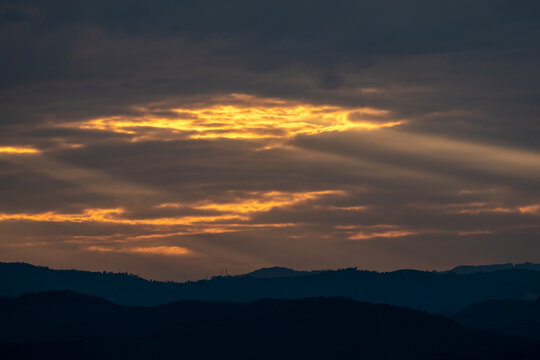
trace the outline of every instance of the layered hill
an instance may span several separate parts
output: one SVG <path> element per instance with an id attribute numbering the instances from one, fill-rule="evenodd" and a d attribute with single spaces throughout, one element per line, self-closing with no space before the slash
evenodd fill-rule
<path id="1" fill-rule="evenodd" d="M 457 313 L 447 315 L 465 326 L 494 331 L 507 334 L 528 337 L 533 339 L 540 340 L 540 299 L 535 301 L 513 300 L 492 300 L 474 304 Z"/>
<path id="2" fill-rule="evenodd" d="M 213 359 L 217 358 L 252 359 L 449 359 L 538 359 L 540 355 L 540 344 L 527 340 L 463 327 L 454 321 L 438 315 L 388 305 L 365 303 L 342 298 L 316 298 L 296 300 L 266 299 L 248 303 L 181 301 L 154 307 L 132 307 L 117 305 L 106 300 L 69 292 L 49 292 L 0 299 L 0 359 L 41 359 L 45 358 L 66 359 L 147 359 L 184 358 Z"/>
<path id="3" fill-rule="evenodd" d="M 495 299 L 518 299 L 531 300 L 540 297 L 540 271 L 516 268 L 494 271 L 459 274 L 452 272 L 428 272 L 405 270 L 383 273 L 350 269 L 331 271 L 299 272 L 287 269 L 265 269 L 254 273 L 238 276 L 215 277 L 209 280 L 182 283 L 149 281 L 133 275 L 69 270 L 54 270 L 22 263 L 0 263 L 0 296 L 18 296 L 25 293 L 54 290 L 68 290 L 100 297 L 123 305 L 156 305 L 179 300 L 231 301 L 248 302 L 264 298 L 300 299 L 307 297 L 345 297 L 361 301 L 390 304 L 435 312 L 457 312 L 475 303 Z"/>

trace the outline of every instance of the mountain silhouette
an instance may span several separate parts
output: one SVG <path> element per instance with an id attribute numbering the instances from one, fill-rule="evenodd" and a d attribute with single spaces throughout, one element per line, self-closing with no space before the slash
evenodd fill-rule
<path id="1" fill-rule="evenodd" d="M 513 335 L 528 337 L 533 339 L 540 340 L 540 299 L 535 301 L 513 300 L 493 300 L 474 304 L 455 314 L 447 315 L 465 326 L 481 329 L 490 330 Z"/>
<path id="2" fill-rule="evenodd" d="M 0 298 L 0 359 L 163 359 L 167 358 L 228 359 L 466 359 L 538 359 L 540 355 L 540 344 L 523 339 L 463 327 L 456 322 L 439 315 L 394 306 L 361 302 L 343 298 L 316 298 L 293 300 L 264 299 L 249 303 L 181 301 L 153 307 L 133 307 L 118 305 L 99 298 L 62 291 L 26 295 L 16 298 Z"/>
<path id="3" fill-rule="evenodd" d="M 302 272 L 299 276 L 291 276 L 293 270 L 263 270 L 252 275 L 215 277 L 209 280 L 182 283 L 149 281 L 133 275 L 69 270 L 54 270 L 22 263 L 0 263 L 0 296 L 18 296 L 24 293 L 54 290 L 68 290 L 101 297 L 122 305 L 157 305 L 179 300 L 231 301 L 248 302 L 264 298 L 299 299 L 309 297 L 345 297 L 361 301 L 396 305 L 438 313 L 445 312 L 457 312 L 475 303 L 496 299 L 535 299 L 540 297 L 540 271 L 513 268 L 506 270 L 460 274 L 449 272 L 427 272 L 411 270 L 403 270 L 385 273 L 348 269 L 307 273 Z"/>
<path id="4" fill-rule="evenodd" d="M 518 269 L 533 270 L 540 271 L 540 264 L 536 264 L 528 262 L 524 262 L 526 263 L 516 264 L 509 263 L 503 264 L 481 265 L 465 265 L 456 267 L 448 271 L 458 274 L 468 274 L 480 272 L 490 272 L 503 270 Z"/>
<path id="5" fill-rule="evenodd" d="M 320 271 L 299 271 L 288 268 L 282 267 L 271 267 L 269 268 L 262 268 L 246 274 L 235 276 L 241 278 L 245 277 L 266 278 L 273 278 L 292 277 L 307 276 L 319 274 L 325 271 L 324 270 Z"/>

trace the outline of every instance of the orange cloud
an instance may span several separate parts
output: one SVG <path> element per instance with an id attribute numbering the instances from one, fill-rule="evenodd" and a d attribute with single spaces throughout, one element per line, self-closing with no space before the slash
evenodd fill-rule
<path id="1" fill-rule="evenodd" d="M 90 222 L 112 223 L 116 224 L 135 225 L 190 225 L 196 223 L 200 223 L 224 221 L 235 219 L 236 220 L 247 220 L 247 218 L 237 215 L 201 216 L 170 217 L 162 218 L 138 219 L 129 219 L 118 217 L 126 211 L 120 208 L 112 209 L 86 209 L 83 213 L 73 214 L 66 214 L 54 212 L 50 212 L 31 214 L 20 213 L 14 214 L 8 214 L 4 213 L 0 214 L 0 221 L 6 221 L 10 220 L 21 221 L 54 222 L 73 222 L 77 223 Z"/>
<path id="2" fill-rule="evenodd" d="M 446 209 L 451 213 L 458 214 L 462 214 L 477 215 L 485 213 L 498 213 L 502 214 L 509 213 L 534 214 L 540 214 L 540 204 L 531 205 L 518 207 L 506 207 L 490 205 L 490 204 L 482 202 L 472 202 L 474 203 L 455 204 L 451 204 L 440 206 L 439 207 Z"/>
<path id="3" fill-rule="evenodd" d="M 506 207 L 498 206 L 494 204 L 490 204 L 485 202 L 471 202 L 469 203 L 446 204 L 442 205 L 429 205 L 417 204 L 414 206 L 421 207 L 427 206 L 428 208 L 441 209 L 449 213 L 454 214 L 461 214 L 476 215 L 488 213 L 511 213 L 516 211 L 516 209 Z"/>
<path id="4" fill-rule="evenodd" d="M 489 208 L 491 207 L 484 207 L 484 208 L 462 209 L 455 211 L 460 214 L 465 214 L 476 215 L 484 213 L 509 213 L 514 212 L 514 210 L 509 208 L 497 207 Z"/>
<path id="5" fill-rule="evenodd" d="M 203 223 L 199 224 L 191 224 L 181 228 L 181 231 L 166 231 L 170 228 L 164 229 L 160 227 L 148 228 L 143 229 L 144 233 L 135 235 L 127 233 L 117 233 L 105 235 L 91 235 L 59 236 L 67 239 L 63 240 L 64 243 L 82 244 L 95 243 L 96 241 L 114 243 L 124 243 L 136 240 L 147 240 L 171 238 L 182 236 L 205 234 L 218 234 L 241 231 L 259 228 L 279 228 L 294 227 L 298 225 L 294 223 L 274 223 L 252 224 L 240 224 L 228 223 L 222 224 Z"/>
<path id="6" fill-rule="evenodd" d="M 0 147 L 0 154 L 21 154 L 26 155 L 33 154 L 37 154 L 41 153 L 41 151 L 37 149 L 29 147 L 13 147 L 9 146 L 11 147 Z"/>
<path id="7" fill-rule="evenodd" d="M 366 206 L 334 206 L 333 205 L 325 207 L 330 210 L 345 211 L 357 211 L 362 212 L 367 210 L 369 208 Z"/>
<path id="8" fill-rule="evenodd" d="M 347 238 L 353 240 L 367 240 L 377 238 L 395 238 L 418 234 L 418 232 L 410 231 L 398 230 L 393 231 L 377 232 L 359 232 Z"/>
<path id="9" fill-rule="evenodd" d="M 142 254 L 154 255 L 175 256 L 183 256 L 188 255 L 193 253 L 190 250 L 184 247 L 172 246 L 164 246 L 142 247 L 139 246 L 135 247 L 122 247 L 118 248 L 101 246 L 89 246 L 84 249 L 88 251 L 107 252 L 129 253 Z"/>
<path id="10" fill-rule="evenodd" d="M 471 231 L 462 231 L 458 232 L 458 235 L 462 236 L 479 235 L 485 235 L 492 234 L 495 232 L 491 230 L 473 230 Z"/>
<path id="11" fill-rule="evenodd" d="M 417 230 L 415 231 L 401 228 L 400 226 L 387 224 L 380 224 L 376 225 L 365 226 L 361 225 L 339 225 L 334 227 L 339 230 L 343 230 L 349 234 L 347 238 L 350 240 L 367 240 L 379 238 L 395 238 L 418 234 L 421 232 Z M 425 230 L 421 231 L 425 233 Z"/>
<path id="12" fill-rule="evenodd" d="M 326 195 L 345 194 L 341 191 L 328 190 L 330 191 L 304 192 L 269 192 L 252 194 L 253 198 L 241 198 L 229 203 L 217 203 L 206 201 L 194 204 L 185 205 L 173 203 L 160 204 L 156 207 L 161 208 L 167 207 L 176 208 L 184 207 L 199 210 L 214 210 L 223 214 L 215 215 L 164 217 L 133 219 L 123 217 L 126 212 L 123 208 L 98 208 L 86 209 L 81 213 L 60 213 L 53 211 L 38 213 L 0 213 L 0 221 L 24 221 L 47 222 L 67 222 L 80 223 L 93 222 L 132 225 L 175 226 L 201 224 L 205 225 L 209 224 L 236 221 L 250 221 L 249 213 L 265 212 L 275 208 L 281 208 L 291 206 L 303 202 L 316 199 Z M 220 232 L 231 231 L 224 228 L 222 223 L 219 229 L 213 229 L 201 230 L 205 232 Z M 235 224 L 247 227 L 247 224 Z M 277 226 L 283 226 L 283 224 L 273 224 Z M 273 226 L 269 224 L 264 226 Z"/>
<path id="13" fill-rule="evenodd" d="M 536 204 L 538 205 L 532 205 L 520 207 L 518 209 L 520 213 L 525 214 L 539 214 L 540 216 L 540 204 Z"/>
<path id="14" fill-rule="evenodd" d="M 297 102 L 275 99 L 263 99 L 246 95 L 234 94 L 221 100 L 225 103 L 188 108 L 165 109 L 178 115 L 164 118 L 152 114 L 147 108 L 137 108 L 144 114 L 137 116 L 115 116 L 93 119 L 77 123 L 63 124 L 62 126 L 75 127 L 86 130 L 99 130 L 127 134 L 137 141 L 163 139 L 163 133 L 156 134 L 156 130 L 166 131 L 172 137 L 185 136 L 195 139 L 227 138 L 234 139 L 251 139 L 284 138 L 300 134 L 316 134 L 325 132 L 344 131 L 353 129 L 372 130 L 404 124 L 404 120 L 378 121 L 369 121 L 372 117 L 382 118 L 388 116 L 388 111 L 374 108 L 348 108 L 336 106 L 303 104 Z M 350 115 L 354 115 L 354 122 Z"/>
<path id="15" fill-rule="evenodd" d="M 215 210 L 220 212 L 235 213 L 242 213 L 263 212 L 268 211 L 274 208 L 291 206 L 303 202 L 316 199 L 326 195 L 344 194 L 344 191 L 332 191 L 302 192 L 281 192 L 275 191 L 258 194 L 256 194 L 257 197 L 250 199 L 239 199 L 233 202 L 225 203 L 213 203 L 203 202 L 195 206 L 196 209 L 205 210 Z"/>

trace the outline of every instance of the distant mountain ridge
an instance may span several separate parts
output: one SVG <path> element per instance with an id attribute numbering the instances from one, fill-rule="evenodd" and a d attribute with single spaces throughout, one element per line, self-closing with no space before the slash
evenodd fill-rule
<path id="1" fill-rule="evenodd" d="M 128 274 L 105 273 L 70 270 L 54 270 L 22 263 L 0 263 L 0 296 L 18 296 L 25 293 L 54 290 L 69 290 L 105 298 L 118 304 L 133 305 L 156 305 L 178 300 L 232 301 L 248 302 L 263 298 L 299 299 L 309 297 L 346 297 L 357 300 L 396 305 L 434 312 L 457 312 L 474 303 L 495 299 L 535 299 L 540 297 L 540 271 L 516 268 L 487 272 L 483 271 L 461 274 L 454 272 L 427 272 L 412 270 L 404 270 L 382 273 L 349 269 L 306 272 L 283 268 L 269 268 L 238 276 L 215 277 L 209 280 L 182 283 L 150 281 Z"/>
<path id="2" fill-rule="evenodd" d="M 481 265 L 464 265 L 456 267 L 448 271 L 458 274 L 467 274 L 479 272 L 490 272 L 495 271 L 517 269 L 524 270 L 531 270 L 540 271 L 540 264 L 527 262 L 523 263 L 516 264 L 510 263 L 503 264 Z"/>
<path id="3" fill-rule="evenodd" d="M 270 267 L 266 268 L 262 268 L 245 274 L 240 275 L 236 275 L 236 277 L 244 277 L 267 278 L 293 277 L 316 275 L 329 270 L 302 271 L 300 271 L 284 267 Z"/>
<path id="4" fill-rule="evenodd" d="M 535 301 L 515 300 L 492 300 L 474 304 L 459 312 L 448 316 L 465 326 L 494 331 L 507 334 L 528 337 L 533 339 L 540 340 L 540 298 Z"/>
<path id="5" fill-rule="evenodd" d="M 531 270 L 540 271 L 540 264 L 537 264 L 529 262 L 515 264 L 511 263 L 483 265 L 461 265 L 445 271 L 439 271 L 443 273 L 451 272 L 457 274 L 469 274 L 481 272 L 491 272 L 495 271 L 516 269 L 521 270 Z M 300 271 L 284 267 L 270 267 L 266 268 L 262 268 L 246 274 L 238 275 L 236 277 L 250 277 L 248 276 L 264 278 L 287 277 L 306 276 L 319 274 L 330 270 Z"/>
<path id="6" fill-rule="evenodd" d="M 264 299 L 249 303 L 179 301 L 154 307 L 130 307 L 118 305 L 99 298 L 63 291 L 29 294 L 16 298 L 0 298 L 0 359 L 30 359 L 167 359 L 175 357 L 205 359 L 381 359 L 501 360 L 534 360 L 540 358 L 540 343 L 518 338 L 466 328 L 452 320 L 441 316 L 399 307 L 355 301 L 343 298 L 316 298 L 293 300 Z"/>

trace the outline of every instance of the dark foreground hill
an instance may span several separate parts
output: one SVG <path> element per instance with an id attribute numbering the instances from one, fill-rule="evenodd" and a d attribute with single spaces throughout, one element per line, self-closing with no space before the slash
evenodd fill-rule
<path id="1" fill-rule="evenodd" d="M 261 300 L 251 303 L 225 303 L 190 301 L 182 301 L 155 307 L 129 307 L 116 305 L 105 300 L 69 292 L 47 292 L 14 298 L 0 298 L 0 359 L 163 359 L 167 358 L 204 359 L 451 359 L 540 359 L 540 344 L 521 339 L 466 328 L 451 320 L 440 316 L 394 306 L 366 303 L 340 298 L 317 298 L 297 300 Z"/>
<path id="2" fill-rule="evenodd" d="M 506 270 L 460 274 L 452 272 L 427 272 L 408 270 L 381 273 L 351 269 L 316 272 L 297 272 L 280 269 L 270 269 L 240 276 L 215 277 L 210 280 L 181 283 L 149 281 L 132 275 L 68 270 L 53 270 L 21 263 L 0 263 L 0 296 L 17 296 L 24 293 L 53 290 L 69 290 L 105 298 L 116 303 L 128 305 L 156 305 L 182 299 L 194 300 L 247 302 L 263 298 L 280 298 L 295 299 L 309 297 L 347 297 L 356 300 L 390 304 L 435 312 L 457 312 L 474 303 L 494 299 L 535 299 L 540 297 L 540 271 L 513 268 Z"/>
<path id="3" fill-rule="evenodd" d="M 474 304 L 459 312 L 448 316 L 466 326 L 475 328 L 495 331 L 512 335 L 517 335 L 534 339 L 540 340 L 540 299 L 534 301 L 512 300 L 493 300 Z"/>

